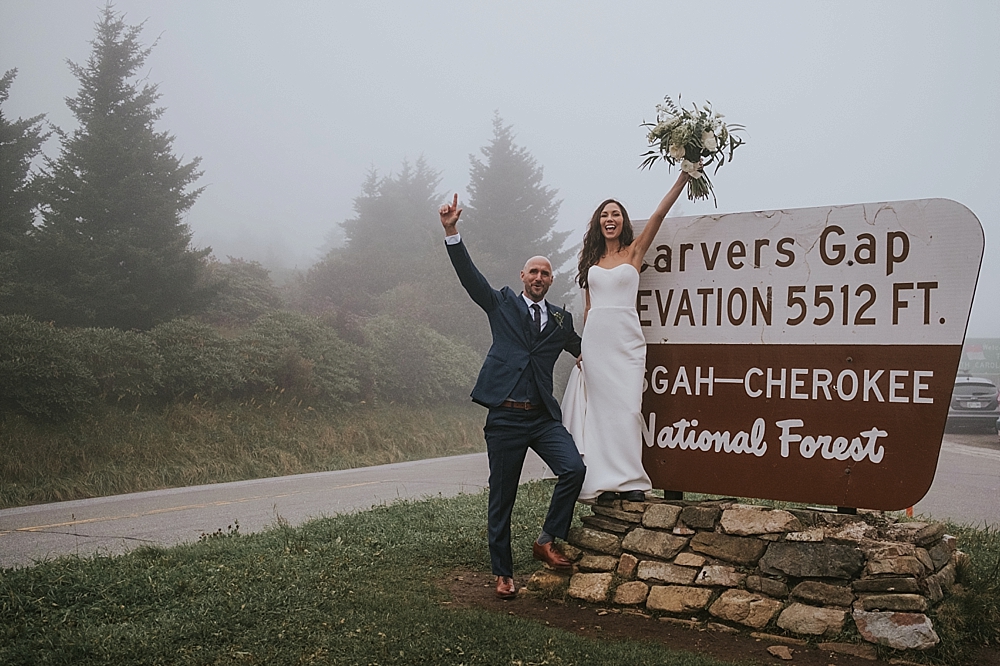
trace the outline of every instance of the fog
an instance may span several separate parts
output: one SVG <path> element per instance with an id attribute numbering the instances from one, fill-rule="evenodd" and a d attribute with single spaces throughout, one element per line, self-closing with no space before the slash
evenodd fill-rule
<path id="1" fill-rule="evenodd" d="M 465 193 L 470 156 L 489 141 L 496 111 L 545 170 L 545 181 L 563 199 L 558 226 L 579 238 L 594 206 L 606 197 L 620 198 L 635 218 L 647 217 L 674 177 L 662 166 L 647 172 L 636 169 L 646 145 L 640 123 L 651 118 L 665 93 L 689 102 L 709 100 L 731 121 L 748 127 L 747 142 L 714 180 L 719 204 L 681 202 L 674 214 L 699 214 L 942 197 L 962 202 L 978 216 L 986 232 L 986 250 L 968 336 L 1000 338 L 1000 162 L 994 153 L 1000 143 L 1000 4 L 993 2 L 757 2 L 753 3 L 575 2 L 235 2 L 119 0 L 114 6 L 133 24 L 145 21 L 142 40 L 155 46 L 147 61 L 149 82 L 159 83 L 165 113 L 158 127 L 174 133 L 176 154 L 203 157 L 205 191 L 188 216 L 198 246 L 212 245 L 216 255 L 256 259 L 273 268 L 309 267 L 338 223 L 352 216 L 352 202 L 370 168 L 387 175 L 421 156 L 442 174 L 442 191 Z M 75 0 L 3 0 L 0 6 L 0 70 L 19 69 L 4 112 L 12 118 L 41 114 L 66 131 L 76 127 L 64 99 L 76 94 L 78 84 L 64 61 L 86 62 L 101 3 Z M 44 151 L 56 157 L 57 144 L 50 142 Z"/>

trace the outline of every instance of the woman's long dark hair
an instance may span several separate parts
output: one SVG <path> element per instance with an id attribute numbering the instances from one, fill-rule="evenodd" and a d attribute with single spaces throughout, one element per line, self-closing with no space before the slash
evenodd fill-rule
<path id="1" fill-rule="evenodd" d="M 605 206 L 611 203 L 616 204 L 621 210 L 623 221 L 622 230 L 618 240 L 622 246 L 629 246 L 634 241 L 634 232 L 627 211 L 621 203 L 613 199 L 607 199 L 598 206 L 591 218 L 579 257 L 576 281 L 583 290 L 588 287 L 587 275 L 590 267 L 597 264 L 606 251 L 606 245 L 600 222 L 601 214 Z"/>

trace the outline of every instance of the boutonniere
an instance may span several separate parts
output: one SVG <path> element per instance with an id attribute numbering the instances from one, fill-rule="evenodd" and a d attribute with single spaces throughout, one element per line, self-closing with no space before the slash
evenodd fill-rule
<path id="1" fill-rule="evenodd" d="M 564 313 L 560 311 L 554 310 L 552 312 L 552 316 L 556 322 L 558 327 L 561 329 L 563 326 Z"/>

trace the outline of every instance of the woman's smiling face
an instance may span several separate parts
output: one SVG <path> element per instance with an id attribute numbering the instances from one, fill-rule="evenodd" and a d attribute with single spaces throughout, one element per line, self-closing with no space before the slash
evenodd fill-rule
<path id="1" fill-rule="evenodd" d="M 624 222 L 622 212 L 620 206 L 616 203 L 612 202 L 605 205 L 600 214 L 600 222 L 602 234 L 606 240 L 617 239 L 621 234 Z"/>

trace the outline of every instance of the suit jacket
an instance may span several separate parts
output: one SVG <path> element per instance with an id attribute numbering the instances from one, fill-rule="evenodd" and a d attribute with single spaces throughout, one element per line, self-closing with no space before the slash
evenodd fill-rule
<path id="1" fill-rule="evenodd" d="M 553 396 L 553 367 L 560 353 L 565 350 L 575 356 L 580 356 L 581 338 L 574 330 L 571 313 L 547 302 L 548 318 L 546 326 L 537 337 L 533 335 L 527 306 L 523 298 L 507 286 L 500 290 L 493 289 L 473 263 L 463 241 L 446 247 L 460 281 L 473 300 L 487 313 L 493 338 L 493 342 L 482 367 L 471 395 L 473 401 L 488 407 L 498 406 L 508 398 L 526 367 L 530 364 L 542 399 L 553 419 L 562 421 L 560 406 Z"/>

